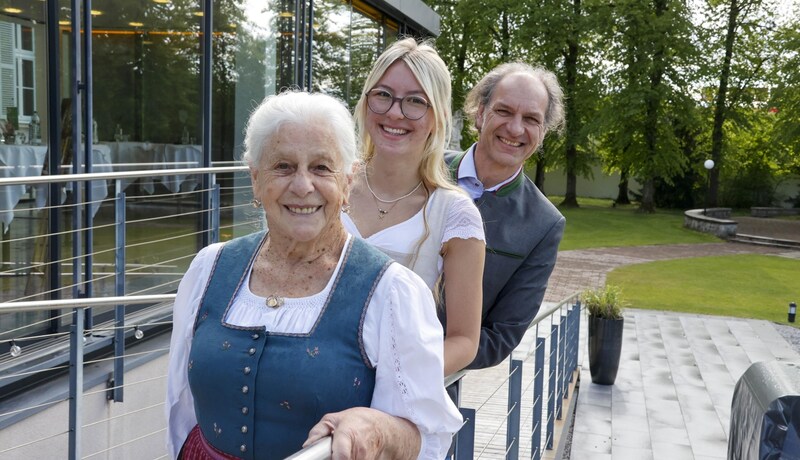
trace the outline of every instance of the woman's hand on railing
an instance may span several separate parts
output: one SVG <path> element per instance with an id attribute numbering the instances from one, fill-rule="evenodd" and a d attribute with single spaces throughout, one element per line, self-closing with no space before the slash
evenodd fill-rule
<path id="1" fill-rule="evenodd" d="M 405 419 L 387 414 L 379 410 L 365 407 L 355 407 L 338 412 L 326 414 L 310 431 L 304 447 L 320 439 L 333 435 L 331 446 L 331 458 L 335 460 L 342 459 L 364 460 L 369 459 L 416 459 L 421 445 L 421 437 L 416 425 Z"/>

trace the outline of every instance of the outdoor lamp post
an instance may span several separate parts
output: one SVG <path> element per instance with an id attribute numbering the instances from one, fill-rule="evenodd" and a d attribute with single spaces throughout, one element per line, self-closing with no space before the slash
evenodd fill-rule
<path id="1" fill-rule="evenodd" d="M 710 159 L 706 159 L 703 165 L 708 172 L 707 177 L 707 184 L 705 204 L 704 208 L 703 215 L 706 215 L 708 206 L 710 189 L 710 172 L 715 165 L 714 161 Z"/>
<path id="2" fill-rule="evenodd" d="M 788 322 L 794 323 L 795 322 L 796 312 L 796 303 L 794 302 L 790 302 L 789 304 L 788 317 Z"/>

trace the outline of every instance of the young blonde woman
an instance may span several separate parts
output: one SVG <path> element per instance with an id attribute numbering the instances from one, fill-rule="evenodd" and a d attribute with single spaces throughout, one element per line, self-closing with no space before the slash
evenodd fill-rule
<path id="1" fill-rule="evenodd" d="M 428 44 L 408 38 L 394 43 L 378 58 L 366 80 L 364 90 L 355 109 L 356 128 L 362 142 L 362 168 L 354 178 L 349 211 L 343 217 L 345 229 L 363 238 L 415 272 L 436 292 L 443 282 L 445 327 L 444 357 L 445 376 L 466 367 L 476 356 L 480 333 L 483 270 L 485 251 L 485 241 L 481 217 L 472 200 L 448 179 L 443 159 L 444 149 L 452 128 L 450 74 L 435 49 Z"/>

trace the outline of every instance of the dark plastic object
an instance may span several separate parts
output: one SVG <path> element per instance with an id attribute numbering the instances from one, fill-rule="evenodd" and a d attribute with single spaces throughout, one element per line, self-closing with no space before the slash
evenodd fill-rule
<path id="1" fill-rule="evenodd" d="M 617 375 L 621 353 L 624 319 L 606 319 L 589 316 L 589 338 L 588 342 L 590 371 L 593 383 L 604 385 L 613 385 Z"/>
<path id="2" fill-rule="evenodd" d="M 728 460 L 800 460 L 800 367 L 798 363 L 773 361 L 753 363 L 739 380 L 734 389 L 730 422 L 730 433 L 728 447 Z"/>

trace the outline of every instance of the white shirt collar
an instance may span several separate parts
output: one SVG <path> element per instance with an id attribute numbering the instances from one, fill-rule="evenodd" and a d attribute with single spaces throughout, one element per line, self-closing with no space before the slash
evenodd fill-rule
<path id="1" fill-rule="evenodd" d="M 498 190 L 503 186 L 512 181 L 522 171 L 522 166 L 513 174 L 505 180 L 489 188 L 485 188 L 477 175 L 475 163 L 474 154 L 477 144 L 473 144 L 468 150 L 460 163 L 458 171 L 458 183 L 472 195 L 474 199 L 480 196 L 483 191 L 493 192 Z M 474 197 L 473 190 L 477 191 L 478 185 L 481 191 Z M 462 180 L 468 183 L 468 185 L 462 184 Z"/>

